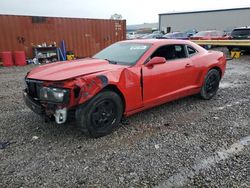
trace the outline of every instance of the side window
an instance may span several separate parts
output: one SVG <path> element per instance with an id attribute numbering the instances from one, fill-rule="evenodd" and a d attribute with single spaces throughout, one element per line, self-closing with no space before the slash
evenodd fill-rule
<path id="1" fill-rule="evenodd" d="M 177 35 L 176 33 L 176 38 L 181 38 L 181 34 L 179 32 Z"/>
<path id="2" fill-rule="evenodd" d="M 216 32 L 211 32 L 210 35 L 212 37 L 217 36 Z"/>
<path id="3" fill-rule="evenodd" d="M 224 36 L 225 33 L 224 32 L 218 31 L 218 35 L 221 37 Z"/>
<path id="4" fill-rule="evenodd" d="M 191 46 L 187 46 L 187 51 L 189 56 L 193 56 L 194 55 L 199 52 L 196 51 L 198 50 L 196 50 L 192 47 Z"/>
<path id="5" fill-rule="evenodd" d="M 163 57 L 167 60 L 171 60 L 175 59 L 186 58 L 187 56 L 185 52 L 185 47 L 186 46 L 177 44 L 175 45 L 169 45 L 163 46 L 159 48 L 152 54 L 151 58 L 156 57 L 156 56 L 159 57 Z"/>

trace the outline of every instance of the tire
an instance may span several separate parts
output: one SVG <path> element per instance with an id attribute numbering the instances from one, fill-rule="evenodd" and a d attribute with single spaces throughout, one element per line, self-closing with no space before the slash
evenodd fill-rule
<path id="1" fill-rule="evenodd" d="M 200 92 L 200 95 L 202 99 L 208 100 L 215 96 L 219 87 L 220 80 L 220 78 L 221 80 L 219 71 L 215 69 L 211 69 L 207 74 L 206 76 Z"/>
<path id="2" fill-rule="evenodd" d="M 119 95 L 116 93 L 112 91 L 104 91 L 99 93 L 95 96 L 88 102 L 85 104 L 78 107 L 76 111 L 76 121 L 78 126 L 82 132 L 88 136 L 96 138 L 104 136 L 109 134 L 118 126 L 123 114 L 123 103 Z"/>

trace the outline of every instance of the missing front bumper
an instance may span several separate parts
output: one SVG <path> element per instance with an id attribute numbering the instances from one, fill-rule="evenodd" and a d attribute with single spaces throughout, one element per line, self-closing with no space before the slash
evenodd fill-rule
<path id="1" fill-rule="evenodd" d="M 45 112 L 44 111 L 41 105 L 37 103 L 31 98 L 28 96 L 27 92 L 24 91 L 23 94 L 23 98 L 26 105 L 34 112 L 40 115 L 41 115 Z"/>
<path id="2" fill-rule="evenodd" d="M 23 92 L 23 97 L 26 105 L 34 112 L 40 115 L 45 115 L 47 117 L 51 117 L 52 114 L 50 115 L 47 114 L 45 108 L 40 105 L 40 104 L 35 101 L 30 97 L 28 95 L 26 91 Z M 55 109 L 55 110 L 54 114 L 53 114 L 55 118 L 55 122 L 58 124 L 62 124 L 66 122 L 67 118 L 67 108 L 62 108 L 64 109 Z"/>

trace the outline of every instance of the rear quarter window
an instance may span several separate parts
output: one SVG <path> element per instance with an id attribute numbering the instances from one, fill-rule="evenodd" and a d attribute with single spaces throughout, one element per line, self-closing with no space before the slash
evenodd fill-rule
<path id="1" fill-rule="evenodd" d="M 187 53 L 189 57 L 192 56 L 193 56 L 198 53 L 198 51 L 192 47 L 191 46 L 187 46 Z"/>

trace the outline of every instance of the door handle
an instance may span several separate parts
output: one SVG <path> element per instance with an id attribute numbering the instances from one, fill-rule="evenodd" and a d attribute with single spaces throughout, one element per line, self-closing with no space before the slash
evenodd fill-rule
<path id="1" fill-rule="evenodd" d="M 193 67 L 193 65 L 189 63 L 188 62 L 185 66 L 186 68 Z"/>

